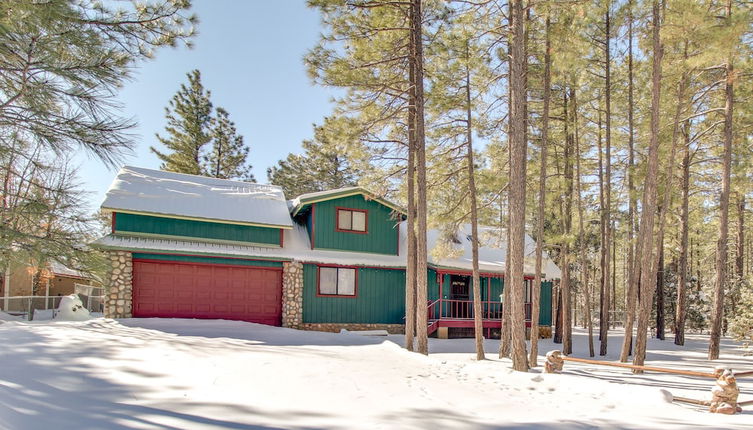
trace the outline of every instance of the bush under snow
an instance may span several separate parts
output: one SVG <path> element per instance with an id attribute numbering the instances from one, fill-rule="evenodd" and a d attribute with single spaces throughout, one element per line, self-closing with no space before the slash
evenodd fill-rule
<path id="1" fill-rule="evenodd" d="M 90 313 L 84 306 L 80 298 L 77 294 L 72 294 L 67 296 L 62 297 L 56 314 L 53 320 L 60 321 L 83 321 L 91 319 Z"/>

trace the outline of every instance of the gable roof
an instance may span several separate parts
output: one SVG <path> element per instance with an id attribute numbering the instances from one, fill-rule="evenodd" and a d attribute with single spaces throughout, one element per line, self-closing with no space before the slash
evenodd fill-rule
<path id="1" fill-rule="evenodd" d="M 302 194 L 290 202 L 290 214 L 294 217 L 305 208 L 314 203 L 325 201 L 356 195 L 362 195 L 368 200 L 373 200 L 401 214 L 407 213 L 403 208 L 393 203 L 379 197 L 375 194 L 361 187 L 348 187 L 331 190 Z"/>
<path id="2" fill-rule="evenodd" d="M 156 216 L 189 219 L 203 221 L 289 229 L 293 226 L 283 192 L 280 187 L 148 169 L 125 166 L 119 172 L 107 193 L 104 201 L 101 206 L 104 211 L 142 214 Z"/>

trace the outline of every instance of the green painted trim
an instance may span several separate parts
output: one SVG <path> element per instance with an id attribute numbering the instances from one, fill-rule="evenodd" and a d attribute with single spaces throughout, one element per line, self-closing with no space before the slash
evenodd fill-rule
<path id="1" fill-rule="evenodd" d="M 366 254 L 382 256 L 390 256 L 399 257 L 393 253 L 394 254 L 389 254 L 371 251 L 356 251 L 344 249 L 330 248 L 326 248 L 315 246 L 314 249 L 316 250 L 331 251 L 335 252 L 352 253 Z M 404 266 L 395 266 L 398 267 L 406 267 Z"/>
<path id="2" fill-rule="evenodd" d="M 189 255 L 169 255 L 149 253 L 133 253 L 132 258 L 155 261 L 164 261 L 190 263 L 221 264 L 257 267 L 282 267 L 283 263 L 279 261 L 274 261 L 251 259 L 209 257 Z"/>
<path id="3" fill-rule="evenodd" d="M 191 236 L 186 236 L 170 235 L 129 231 L 125 230 L 117 230 L 117 233 L 126 236 L 131 236 L 155 239 L 172 239 L 206 243 L 212 243 L 247 246 L 256 246 L 260 247 L 280 249 L 279 244 L 275 245 L 275 244 L 251 242 L 226 240 Z"/>
<path id="4" fill-rule="evenodd" d="M 341 263 L 324 263 L 312 260 L 298 259 L 297 262 L 301 262 L 303 264 L 308 264 L 320 266 L 329 266 L 348 267 L 363 269 L 392 270 L 406 270 L 406 266 L 383 266 L 371 263 L 347 263 L 349 264 Z"/>
<path id="5" fill-rule="evenodd" d="M 184 251 L 167 249 L 161 250 L 145 248 L 121 246 L 117 246 L 105 245 L 93 243 L 90 246 L 100 249 L 107 250 L 120 250 L 132 252 L 147 253 L 159 253 L 159 252 L 206 256 L 219 258 L 236 257 L 247 259 L 277 261 L 293 261 L 293 259 L 288 257 L 275 257 L 253 256 L 238 254 L 224 254 L 195 251 Z"/>
<path id="6" fill-rule="evenodd" d="M 101 207 L 102 211 L 106 213 L 111 213 L 111 212 L 131 214 L 157 217 L 164 218 L 170 218 L 195 221 L 219 223 L 222 224 L 241 225 L 258 227 L 277 228 L 290 230 L 293 226 L 288 226 L 272 224 L 255 223 L 239 221 L 214 219 L 214 218 L 191 217 L 174 214 L 165 214 L 149 212 L 127 210 L 115 208 Z"/>
<path id="7" fill-rule="evenodd" d="M 294 217 L 305 207 L 311 204 L 355 195 L 360 195 L 369 196 L 368 200 L 372 200 L 392 209 L 397 212 L 403 215 L 407 214 L 407 211 L 399 206 L 388 201 L 375 196 L 374 194 L 362 188 L 339 192 L 334 192 L 330 194 L 326 194 L 315 198 L 300 200 L 298 204 L 294 209 L 292 216 Z"/>

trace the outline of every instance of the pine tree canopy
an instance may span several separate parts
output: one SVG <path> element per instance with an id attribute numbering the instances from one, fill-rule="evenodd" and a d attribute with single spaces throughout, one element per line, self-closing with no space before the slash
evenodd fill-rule
<path id="1" fill-rule="evenodd" d="M 204 158 L 204 175 L 224 179 L 235 179 L 250 182 L 255 182 L 255 178 L 251 172 L 252 166 L 246 163 L 250 148 L 244 142 L 243 136 L 237 134 L 236 126 L 229 118 L 229 113 L 219 106 L 216 110 L 216 116 L 211 133 L 212 143 L 211 151 Z"/>
<path id="2" fill-rule="evenodd" d="M 172 0 L 104 2 L 89 0 L 55 0 L 47 1 L 15 0 L 0 0 L 0 129 L 12 130 L 34 147 L 38 144 L 57 153 L 83 148 L 106 163 L 114 164 L 122 153 L 133 145 L 126 132 L 134 125 L 132 121 L 118 117 L 116 97 L 118 88 L 129 79 L 135 63 L 153 55 L 155 49 L 161 46 L 173 46 L 180 42 L 189 43 L 196 17 L 184 15 L 190 6 L 189 0 Z M 3 145 L 8 149 L 10 133 L 2 133 Z"/>
<path id="3" fill-rule="evenodd" d="M 180 90 L 174 95 L 165 109 L 167 119 L 166 138 L 157 134 L 157 139 L 171 152 L 163 153 L 154 147 L 150 147 L 151 151 L 157 155 L 162 162 L 161 169 L 174 172 L 198 175 L 202 174 L 201 155 L 202 148 L 209 143 L 212 138 L 212 126 L 213 122 L 212 113 L 211 93 L 202 86 L 201 75 L 197 69 L 187 74 L 189 85 L 181 84 Z"/>
<path id="4" fill-rule="evenodd" d="M 321 127 L 316 127 L 315 132 L 315 139 L 302 141 L 303 154 L 289 154 L 286 159 L 278 161 L 277 165 L 267 169 L 268 182 L 282 187 L 286 196 L 292 198 L 307 193 L 357 185 L 360 172 L 349 164 L 347 158 L 328 146 L 326 135 Z"/>

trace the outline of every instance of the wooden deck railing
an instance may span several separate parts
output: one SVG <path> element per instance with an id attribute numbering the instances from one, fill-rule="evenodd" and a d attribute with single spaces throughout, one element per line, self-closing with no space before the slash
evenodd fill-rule
<path id="1" fill-rule="evenodd" d="M 450 319 L 461 320 L 474 318 L 473 300 L 437 299 L 428 303 L 428 320 Z M 489 320 L 500 320 L 502 316 L 503 303 L 496 301 L 482 301 L 482 319 Z M 525 303 L 525 320 L 530 322 L 531 316 L 531 303 Z"/>

